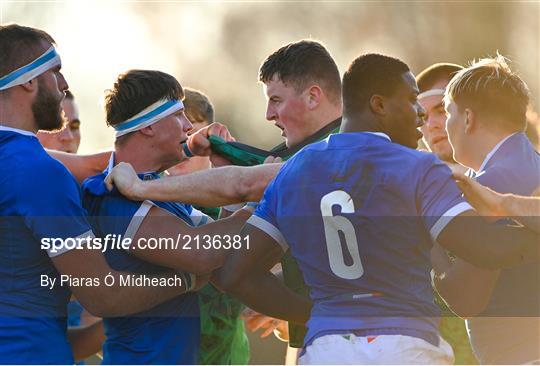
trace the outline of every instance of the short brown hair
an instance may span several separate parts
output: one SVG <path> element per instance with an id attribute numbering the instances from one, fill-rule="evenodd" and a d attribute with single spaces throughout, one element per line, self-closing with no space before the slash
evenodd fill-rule
<path id="1" fill-rule="evenodd" d="M 120 75 L 116 81 L 112 89 L 106 92 L 105 99 L 106 121 L 110 127 L 125 121 L 161 99 L 184 99 L 184 92 L 179 82 L 172 76 L 163 72 L 152 70 L 131 70 Z"/>
<path id="2" fill-rule="evenodd" d="M 435 63 L 422 71 L 416 76 L 416 80 L 420 93 L 424 92 L 432 88 L 438 81 L 443 80 L 449 82 L 456 73 L 463 69 L 463 66 L 455 64 L 449 63 Z"/>
<path id="3" fill-rule="evenodd" d="M 302 40 L 300 41 L 288 44 L 280 48 L 268 57 L 261 66 L 259 72 L 259 81 L 266 83 L 276 76 L 285 84 L 289 84 L 294 87 L 297 92 L 303 91 L 313 82 L 318 83 L 330 100 L 335 103 L 341 103 L 341 81 L 339 71 L 337 66 L 331 55 L 321 43 L 311 40 Z"/>
<path id="4" fill-rule="evenodd" d="M 186 87 L 184 90 L 185 95 L 184 102 L 185 109 L 185 113 L 189 120 L 193 123 L 214 123 L 214 108 L 208 97 L 200 91 Z"/>
<path id="5" fill-rule="evenodd" d="M 114 126 L 127 120 L 154 103 L 162 99 L 176 99 L 180 100 L 184 98 L 184 92 L 182 87 L 178 81 L 172 76 L 164 72 L 153 70 L 130 70 L 118 76 L 112 90 L 106 90 L 105 100 L 106 122 L 108 126 Z M 131 134 L 127 134 L 117 139 L 115 143 L 120 144 L 131 136 Z"/>
<path id="6" fill-rule="evenodd" d="M 506 128 L 513 131 L 518 130 L 524 131 L 526 124 L 526 113 L 529 100 L 529 90 L 526 84 L 516 73 L 512 72 L 503 56 L 497 55 L 496 57 L 483 59 L 460 71 L 456 74 L 447 87 L 447 98 L 455 102 L 460 110 L 469 108 L 479 115 L 503 121 Z"/>
<path id="7" fill-rule="evenodd" d="M 0 25 L 0 78 L 33 61 L 42 51 L 39 44 L 44 41 L 54 46 L 55 40 L 46 32 L 35 28 L 23 26 L 16 24 L 10 24 L 6 25 Z"/>

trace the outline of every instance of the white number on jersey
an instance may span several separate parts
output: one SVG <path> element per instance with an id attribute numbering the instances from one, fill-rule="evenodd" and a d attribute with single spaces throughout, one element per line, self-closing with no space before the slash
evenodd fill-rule
<path id="1" fill-rule="evenodd" d="M 323 219 L 324 228 L 330 267 L 333 273 L 339 277 L 350 280 L 359 278 L 363 275 L 364 271 L 360 256 L 355 230 L 352 224 L 346 217 L 337 215 L 333 217 L 332 212 L 333 205 L 340 205 L 342 213 L 354 213 L 354 204 L 349 194 L 340 190 L 336 190 L 325 195 L 321 200 L 320 206 Z M 352 265 L 346 265 L 339 234 L 339 230 L 343 233 L 346 246 L 352 258 Z"/>

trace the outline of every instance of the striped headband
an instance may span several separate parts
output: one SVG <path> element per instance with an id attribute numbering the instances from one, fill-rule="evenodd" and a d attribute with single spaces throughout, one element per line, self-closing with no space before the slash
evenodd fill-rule
<path id="1" fill-rule="evenodd" d="M 118 138 L 129 133 L 136 131 L 149 126 L 174 113 L 184 108 L 182 101 L 178 100 L 169 100 L 163 99 L 154 103 L 129 119 L 125 121 L 113 126 L 116 132 L 114 137 Z"/>
<path id="2" fill-rule="evenodd" d="M 0 78 L 0 90 L 4 90 L 27 82 L 42 74 L 48 70 L 61 64 L 60 57 L 52 45 L 48 50 L 36 59 L 28 64 L 19 68 Z"/>
<path id="3" fill-rule="evenodd" d="M 439 95 L 444 95 L 445 93 L 445 89 L 431 89 L 429 90 L 428 90 L 419 94 L 417 98 L 418 98 L 418 100 L 432 96 Z"/>

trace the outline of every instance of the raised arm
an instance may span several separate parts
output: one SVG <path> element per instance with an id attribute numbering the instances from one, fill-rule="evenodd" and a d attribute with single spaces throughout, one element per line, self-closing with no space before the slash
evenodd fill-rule
<path id="1" fill-rule="evenodd" d="M 105 182 L 110 190 L 113 185 L 127 198 L 140 201 L 147 199 L 161 201 L 179 201 L 190 204 L 204 206 L 220 206 L 235 203 L 260 200 L 266 187 L 279 171 L 281 164 L 268 164 L 252 167 L 245 167 L 229 166 L 211 169 L 181 176 L 169 177 L 151 181 L 140 181 L 130 164 L 121 163 L 114 167 Z"/>
<path id="2" fill-rule="evenodd" d="M 52 150 L 46 149 L 47 153 L 54 158 L 60 161 L 71 173 L 75 177 L 79 184 L 89 177 L 98 174 L 103 171 L 106 167 L 111 154 L 111 152 L 105 152 L 88 155 L 80 155 Z"/>
<path id="3" fill-rule="evenodd" d="M 160 208 L 153 206 L 149 210 L 136 233 L 129 253 L 146 261 L 163 266 L 201 275 L 208 274 L 217 268 L 222 266 L 227 255 L 234 250 L 232 247 L 234 236 L 239 234 L 242 227 L 251 214 L 248 210 L 239 210 L 227 218 L 201 226 L 193 227 L 188 225 L 181 219 Z M 150 248 L 146 245 L 137 245 L 137 243 L 143 244 L 148 243 L 149 239 L 157 239 L 169 239 L 169 245 L 163 245 L 159 248 Z M 242 245 L 247 244 L 241 241 Z"/>
<path id="4" fill-rule="evenodd" d="M 181 286 L 150 286 L 146 287 L 130 286 L 122 286 L 120 280 L 121 276 L 138 275 L 133 273 L 117 271 L 110 268 L 101 252 L 87 248 L 83 249 L 73 249 L 51 258 L 54 265 L 60 274 L 68 276 L 72 279 L 98 279 L 99 285 L 95 286 L 79 285 L 72 285 L 70 289 L 86 310 L 94 315 L 102 317 L 110 317 L 128 315 L 152 308 L 157 305 L 188 291 L 188 281 L 183 280 Z M 185 275 L 171 271 L 170 273 L 151 276 L 158 279 L 163 278 L 174 280 L 178 276 L 185 277 Z M 105 278 L 109 274 L 114 281 L 110 287 L 105 284 Z"/>

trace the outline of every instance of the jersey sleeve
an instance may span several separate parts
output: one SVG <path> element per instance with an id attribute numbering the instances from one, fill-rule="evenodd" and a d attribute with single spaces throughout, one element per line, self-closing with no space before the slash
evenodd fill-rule
<path id="1" fill-rule="evenodd" d="M 80 189 L 72 175 L 57 161 L 52 159 L 38 161 L 33 164 L 23 165 L 18 175 L 20 181 L 14 182 L 18 193 L 19 211 L 24 218 L 25 224 L 32 232 L 35 238 L 40 242 L 46 238 L 58 238 L 63 240 L 69 238 L 93 238 L 93 233 L 86 216 L 86 212 L 82 207 Z M 63 248 L 55 250 L 48 250 L 48 256 L 53 257 L 62 254 L 71 249 Z"/>
<path id="2" fill-rule="evenodd" d="M 267 187 L 264 193 L 263 197 L 253 215 L 248 219 L 247 223 L 266 233 L 276 241 L 285 252 L 288 248 L 288 246 L 283 235 L 278 227 L 277 218 L 278 196 L 277 188 L 279 187 L 280 175 L 279 173 Z"/>
<path id="3" fill-rule="evenodd" d="M 451 171 L 448 166 L 439 160 L 434 156 L 427 155 L 423 162 L 422 171 L 417 173 L 420 178 L 418 185 L 417 197 L 418 207 L 425 226 L 431 235 L 432 239 L 436 241 L 438 236 L 450 221 L 455 217 L 466 211 L 473 209 L 471 205 L 466 201 L 461 192 L 453 180 Z"/>
<path id="4" fill-rule="evenodd" d="M 215 221 L 209 216 L 205 214 L 201 211 L 197 209 L 193 208 L 192 209 L 190 215 L 190 217 L 195 227 L 201 226 L 210 223 Z"/>

